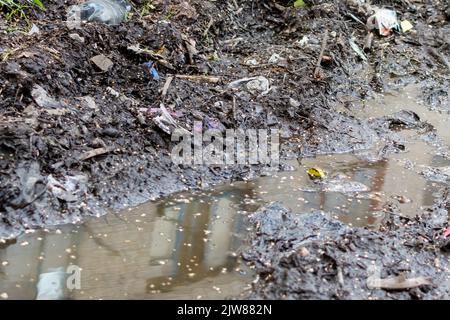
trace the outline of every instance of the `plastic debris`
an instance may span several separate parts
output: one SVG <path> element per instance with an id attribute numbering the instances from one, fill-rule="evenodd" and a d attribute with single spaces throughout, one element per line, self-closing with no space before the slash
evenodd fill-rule
<path id="1" fill-rule="evenodd" d="M 275 53 L 269 58 L 268 63 L 271 64 L 276 64 L 282 59 L 280 55 L 276 53 Z"/>
<path id="2" fill-rule="evenodd" d="M 218 119 L 214 118 L 207 117 L 206 120 L 206 124 L 208 129 L 210 129 L 217 130 L 222 132 L 226 130 L 226 129 L 224 126 Z"/>
<path id="3" fill-rule="evenodd" d="M 245 63 L 247 65 L 253 66 L 257 66 L 258 65 L 258 61 L 255 59 L 248 59 L 250 60 L 246 60 Z"/>
<path id="4" fill-rule="evenodd" d="M 403 275 L 400 276 L 383 279 L 372 276 L 367 279 L 367 285 L 369 289 L 376 289 L 399 290 L 404 290 L 419 287 L 425 285 L 431 285 L 431 282 L 429 278 L 421 277 L 411 278 L 407 278 Z"/>
<path id="5" fill-rule="evenodd" d="M 158 73 L 154 66 L 154 62 L 153 61 L 149 61 L 149 62 L 144 63 L 144 67 L 145 65 L 148 69 L 149 67 L 150 73 L 151 75 L 154 80 L 159 80 L 160 78 Z"/>
<path id="6" fill-rule="evenodd" d="M 135 44 L 137 45 L 132 45 L 127 47 L 128 49 L 129 50 L 137 54 L 139 54 L 148 55 L 152 60 L 157 62 L 158 64 L 163 66 L 168 69 L 175 70 L 175 68 L 167 61 L 165 59 L 161 54 L 160 52 L 155 52 L 155 51 L 143 48 L 140 47 L 139 44 Z"/>
<path id="7" fill-rule="evenodd" d="M 367 21 L 366 25 L 369 30 L 373 30 L 374 29 L 378 30 L 380 35 L 387 36 L 391 34 L 395 30 L 399 31 L 400 26 L 399 25 L 396 12 L 392 10 L 386 9 L 380 9 L 375 12 L 375 14 L 369 17 Z"/>
<path id="8" fill-rule="evenodd" d="M 266 78 L 262 76 L 258 76 L 256 77 L 244 78 L 232 82 L 227 86 L 230 88 L 236 89 L 244 85 L 246 86 L 247 90 L 254 94 L 259 92 L 263 95 L 267 94 L 270 90 L 269 80 Z"/>
<path id="9" fill-rule="evenodd" d="M 413 25 L 407 20 L 402 20 L 400 24 L 402 32 L 405 33 L 413 29 Z"/>
<path id="10" fill-rule="evenodd" d="M 302 47 L 303 47 L 307 46 L 309 42 L 309 38 L 307 36 L 303 36 L 302 39 L 298 40 L 297 43 Z"/>
<path id="11" fill-rule="evenodd" d="M 364 42 L 364 46 L 363 49 L 365 53 L 369 53 L 371 51 L 373 40 L 374 34 L 373 32 L 369 32 L 365 38 Z"/>
<path id="12" fill-rule="evenodd" d="M 450 236 L 450 227 L 448 227 L 445 231 L 443 235 L 445 239 L 446 238 Z"/>
<path id="13" fill-rule="evenodd" d="M 312 167 L 307 170 L 307 172 L 309 176 L 312 180 L 323 179 L 326 177 L 326 173 L 321 169 L 317 167 Z"/>
<path id="14" fill-rule="evenodd" d="M 168 134 L 172 134 L 175 129 L 180 129 L 184 131 L 188 134 L 190 133 L 185 129 L 180 126 L 163 104 L 161 104 L 160 107 L 161 111 L 161 115 L 157 116 L 158 117 L 153 118 L 153 122 L 162 130 L 166 133 Z"/>
<path id="15" fill-rule="evenodd" d="M 91 0 L 78 5 L 74 5 L 68 8 L 67 20 L 73 22 L 99 22 L 111 25 L 117 25 L 124 21 L 128 13 L 132 8 L 126 0 Z"/>
<path id="16" fill-rule="evenodd" d="M 355 52 L 363 61 L 367 61 L 368 60 L 367 57 L 361 48 L 357 45 L 353 39 L 349 39 L 349 42 L 351 47 Z"/>
<path id="17" fill-rule="evenodd" d="M 65 295 L 65 288 L 67 275 L 62 267 L 59 268 L 49 269 L 48 272 L 39 275 L 39 281 L 37 285 L 37 295 L 36 300 L 59 300 L 64 299 Z"/>
<path id="18" fill-rule="evenodd" d="M 40 34 L 40 30 L 39 27 L 34 24 L 33 24 L 30 29 L 28 33 L 29 36 L 36 34 Z"/>

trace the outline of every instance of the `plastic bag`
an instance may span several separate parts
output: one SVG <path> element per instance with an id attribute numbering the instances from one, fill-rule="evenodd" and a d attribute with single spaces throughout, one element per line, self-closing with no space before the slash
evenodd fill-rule
<path id="1" fill-rule="evenodd" d="M 386 9 L 380 9 L 375 12 L 375 14 L 368 18 L 366 26 L 369 30 L 378 29 L 380 35 L 387 36 L 391 34 L 393 30 L 399 30 L 399 24 L 396 12 L 392 10 Z"/>
<path id="2" fill-rule="evenodd" d="M 117 25 L 124 21 L 128 13 L 132 8 L 126 0 L 90 0 L 79 5 L 74 5 L 69 8 L 67 17 L 68 21 L 77 22 L 99 22 L 111 25 Z"/>

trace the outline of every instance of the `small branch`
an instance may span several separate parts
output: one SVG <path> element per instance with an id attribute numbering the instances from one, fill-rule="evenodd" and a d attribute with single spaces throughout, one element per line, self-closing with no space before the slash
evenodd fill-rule
<path id="1" fill-rule="evenodd" d="M 327 45 L 328 39 L 328 30 L 326 30 L 322 43 L 320 54 L 317 61 L 316 66 L 314 73 L 314 78 L 316 78 L 320 77 L 320 72 L 321 64 L 325 50 Z"/>
<path id="2" fill-rule="evenodd" d="M 83 161 L 103 154 L 108 153 L 113 150 L 112 148 L 108 147 L 103 147 L 101 148 L 93 149 L 83 153 L 79 158 L 80 161 Z"/>
<path id="3" fill-rule="evenodd" d="M 363 49 L 365 53 L 371 52 L 370 51 L 372 47 L 373 40 L 374 34 L 371 32 L 369 32 L 366 37 L 364 41 L 364 45 Z"/>
<path id="4" fill-rule="evenodd" d="M 179 79 L 187 80 L 192 81 L 203 81 L 213 83 L 217 83 L 221 81 L 221 78 L 216 76 L 212 76 L 196 75 L 176 75 L 175 77 Z"/>
<path id="5" fill-rule="evenodd" d="M 172 81 L 173 81 L 174 77 L 173 76 L 169 76 L 166 80 L 166 81 L 163 88 L 161 92 L 162 92 L 161 95 L 163 99 L 167 94 L 167 93 Z"/>

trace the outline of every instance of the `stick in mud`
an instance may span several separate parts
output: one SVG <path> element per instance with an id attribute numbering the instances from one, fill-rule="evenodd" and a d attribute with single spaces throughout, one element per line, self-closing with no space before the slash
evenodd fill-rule
<path id="1" fill-rule="evenodd" d="M 170 77 L 167 77 L 166 81 L 162 89 L 161 94 L 162 98 L 166 98 L 165 97 L 167 94 L 169 88 L 174 78 L 173 76 L 168 76 Z"/>
<path id="2" fill-rule="evenodd" d="M 320 53 L 317 62 L 316 67 L 314 73 L 314 78 L 320 78 L 319 74 L 320 72 L 321 64 L 328 40 L 328 30 L 326 30 L 323 40 Z"/>
<path id="3" fill-rule="evenodd" d="M 220 82 L 221 78 L 216 76 L 212 76 L 196 75 L 176 75 L 176 78 L 185 80 L 196 81 L 203 81 L 212 83 L 216 83 Z"/>
<path id="4" fill-rule="evenodd" d="M 364 42 L 364 46 L 363 49 L 365 53 L 369 53 L 371 51 L 373 40 L 374 34 L 371 32 L 369 32 L 365 38 Z"/>

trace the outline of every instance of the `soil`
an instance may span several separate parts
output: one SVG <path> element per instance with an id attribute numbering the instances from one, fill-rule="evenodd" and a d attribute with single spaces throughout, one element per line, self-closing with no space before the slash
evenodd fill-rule
<path id="1" fill-rule="evenodd" d="M 370 230 L 366 228 L 351 228 L 321 212 L 297 215 L 277 203 L 273 203 L 251 215 L 248 220 L 255 225 L 255 232 L 251 234 L 251 244 L 243 251 L 242 256 L 256 271 L 258 276 L 245 298 L 256 299 L 449 299 L 450 285 L 449 273 L 450 262 L 448 254 L 450 241 L 443 239 L 442 232 L 448 221 L 449 194 L 447 189 L 435 206 L 420 217 L 411 219 L 404 217 L 394 205 L 387 205 L 385 210 L 390 216 L 381 230 Z M 370 288 L 373 277 L 378 280 L 383 279 L 428 279 L 427 284 L 402 288 L 396 287 Z"/>
<path id="2" fill-rule="evenodd" d="M 381 150 L 376 154 L 382 159 L 388 152 L 401 152 L 403 147 L 398 131 L 406 128 L 414 130 L 432 140 L 436 138 L 433 128 L 407 109 L 397 114 L 368 121 L 355 118 L 348 111 L 358 108 L 375 93 L 413 83 L 419 84 L 422 99 L 430 107 L 445 111 L 449 109 L 449 65 L 450 41 L 449 8 L 445 1 L 373 1 L 373 5 L 393 7 L 399 16 L 412 22 L 415 30 L 386 37 L 376 36 L 365 62 L 351 49 L 350 38 L 362 49 L 367 33 L 366 27 L 356 20 L 366 21 L 369 13 L 358 1 L 305 1 L 308 7 L 297 9 L 288 6 L 288 1 L 252 0 L 220 1 L 152 1 L 154 9 L 141 16 L 144 1 L 136 2 L 130 19 L 115 27 L 91 22 L 73 30 L 65 23 L 66 9 L 77 1 L 46 1 L 47 10 L 30 12 L 30 23 L 40 28 L 38 33 L 23 32 L 23 25 L 0 20 L 0 187 L 0 239 L 13 238 L 28 229 L 79 221 L 89 216 L 99 216 L 110 210 L 136 205 L 183 190 L 205 188 L 216 183 L 257 177 L 265 172 L 263 166 L 193 167 L 173 164 L 169 155 L 175 142 L 154 121 L 163 103 L 181 127 L 191 131 L 194 121 L 203 121 L 204 129 L 213 122 L 224 128 L 281 128 L 282 159 L 367 149 L 376 145 Z M 262 283 L 251 297 L 345 297 L 345 290 L 297 292 L 295 288 L 284 288 L 281 274 L 274 274 L 280 289 L 275 292 Z M 252 76 L 266 76 L 272 89 L 265 95 L 228 87 L 229 82 Z M 295 256 L 285 257 L 282 249 L 270 262 L 278 272 L 297 278 L 299 272 L 289 275 L 290 266 L 299 264 Z M 129 49 L 136 44 L 159 53 L 156 65 L 160 80 L 153 78 L 146 63 L 153 58 Z M 379 254 L 384 246 L 394 247 L 400 239 L 394 232 L 408 233 L 401 228 L 385 234 L 371 254 Z M 163 88 L 168 78 L 175 75 L 206 75 L 201 81 L 174 77 L 165 94 Z M 416 297 L 445 297 L 446 291 L 434 290 L 415 292 Z M 376 237 L 368 231 L 351 231 L 339 226 L 341 238 L 334 239 L 335 245 L 348 233 Z M 346 254 L 339 251 L 339 256 L 328 254 L 327 263 L 338 264 Z M 100 69 L 91 60 L 100 54 L 109 59 Z M 328 35 L 321 64 L 317 67 L 326 31 Z M 311 256 L 319 255 L 315 249 L 331 245 L 324 242 L 311 249 Z M 405 257 L 410 251 L 392 252 L 393 258 Z M 410 236 L 423 229 L 413 227 Z M 424 259 L 432 259 L 434 254 L 428 253 Z M 381 290 L 377 297 L 388 297 Z M 364 271 L 355 269 L 352 276 Z M 219 81 L 206 80 L 219 76 Z"/>

